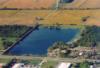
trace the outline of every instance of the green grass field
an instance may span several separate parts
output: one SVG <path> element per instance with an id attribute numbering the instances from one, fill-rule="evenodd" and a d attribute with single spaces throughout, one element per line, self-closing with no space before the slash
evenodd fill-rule
<path id="1" fill-rule="evenodd" d="M 48 61 L 42 65 L 42 68 L 55 68 L 55 67 L 58 63 L 59 62 L 52 61 Z"/>
<path id="2" fill-rule="evenodd" d="M 0 57 L 0 63 L 7 63 L 11 61 L 12 60 L 8 58 L 6 59 L 1 59 Z"/>

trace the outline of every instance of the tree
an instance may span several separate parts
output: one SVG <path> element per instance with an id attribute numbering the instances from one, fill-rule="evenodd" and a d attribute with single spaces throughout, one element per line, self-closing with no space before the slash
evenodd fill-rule
<path id="1" fill-rule="evenodd" d="M 82 62 L 81 64 L 80 62 L 79 68 L 89 68 L 89 63 L 87 62 Z"/>

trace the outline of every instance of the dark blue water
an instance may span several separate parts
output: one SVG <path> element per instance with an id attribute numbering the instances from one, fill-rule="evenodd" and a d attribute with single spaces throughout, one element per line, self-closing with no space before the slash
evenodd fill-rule
<path id="1" fill-rule="evenodd" d="M 47 52 L 48 47 L 52 46 L 53 43 L 58 41 L 62 41 L 67 42 L 73 39 L 75 36 L 79 31 L 79 29 L 75 29 L 69 28 L 71 29 L 63 28 L 59 30 L 55 29 L 50 30 L 52 29 L 46 28 L 39 28 L 39 30 L 35 30 L 28 36 L 13 48 L 8 52 L 14 55 L 25 55 L 23 54 L 27 55 L 25 54 L 41 55 L 45 55 Z"/>
<path id="2" fill-rule="evenodd" d="M 75 0 L 61 0 L 62 3 L 70 3 L 74 1 Z"/>

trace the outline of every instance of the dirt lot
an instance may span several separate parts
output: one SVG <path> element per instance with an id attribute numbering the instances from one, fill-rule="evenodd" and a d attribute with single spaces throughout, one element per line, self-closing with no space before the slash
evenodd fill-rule
<path id="1" fill-rule="evenodd" d="M 22 11 L 18 10 L 1 10 L 0 13 L 0 25 L 9 24 L 11 25 L 16 24 L 28 25 L 32 25 L 36 23 L 37 22 L 39 22 L 41 24 L 57 24 L 55 23 L 64 24 L 75 24 L 80 25 L 84 24 L 87 25 L 85 24 L 90 25 L 96 25 L 100 26 L 100 10 L 72 10 L 74 11 L 70 10 L 56 10 L 58 11 L 52 10 L 20 10 Z M 84 20 L 82 19 L 86 17 L 89 17 L 86 19 L 87 20 L 83 22 L 82 20 Z M 38 20 L 36 19 L 39 18 Z"/>

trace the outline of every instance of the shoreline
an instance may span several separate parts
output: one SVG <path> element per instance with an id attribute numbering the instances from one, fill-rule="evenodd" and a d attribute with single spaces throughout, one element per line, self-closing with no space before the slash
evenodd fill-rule
<path id="1" fill-rule="evenodd" d="M 27 30 L 19 40 L 13 44 L 12 44 L 13 45 L 5 50 L 4 50 L 4 52 L 2 53 L 2 55 L 6 55 L 9 51 L 10 50 L 17 45 L 16 44 L 17 44 L 25 38 L 34 30 L 34 28 Z M 79 28 L 83 28 L 83 26 L 80 27 L 80 26 L 72 26 L 72 25 L 66 25 L 66 26 L 65 25 L 61 25 L 60 29 L 62 27 L 62 28 L 66 28 L 66 29 L 74 29 L 75 28 L 75 29 L 78 28 L 79 29 Z M 46 27 L 47 28 L 48 26 L 44 26 L 43 24 L 42 26 L 39 26 L 41 28 L 41 27 L 45 28 Z M 76 36 L 74 39 L 77 38 Z M 73 41 L 70 41 L 73 42 Z M 79 32 L 79 33 L 81 33 Z M 33 55 L 33 56 L 35 56 Z M 54 27 L 54 26 L 53 26 Z M 59 26 L 58 27 L 59 27 Z M 79 35 L 79 34 L 78 34 Z M 72 39 L 73 40 L 73 39 Z M 9 55 L 9 54 L 8 54 Z M 30 54 L 31 55 L 31 54 Z M 44 56 L 44 55 L 43 56 Z"/>
<path id="2" fill-rule="evenodd" d="M 17 46 L 15 45 L 17 44 L 29 35 L 37 26 L 32 27 L 34 28 L 29 28 L 22 36 L 22 37 L 9 47 L 10 48 L 5 49 L 3 53 L 2 54 L 2 55 L 7 54 L 8 51 L 9 53 L 9 49 L 10 51 L 13 47 Z"/>

